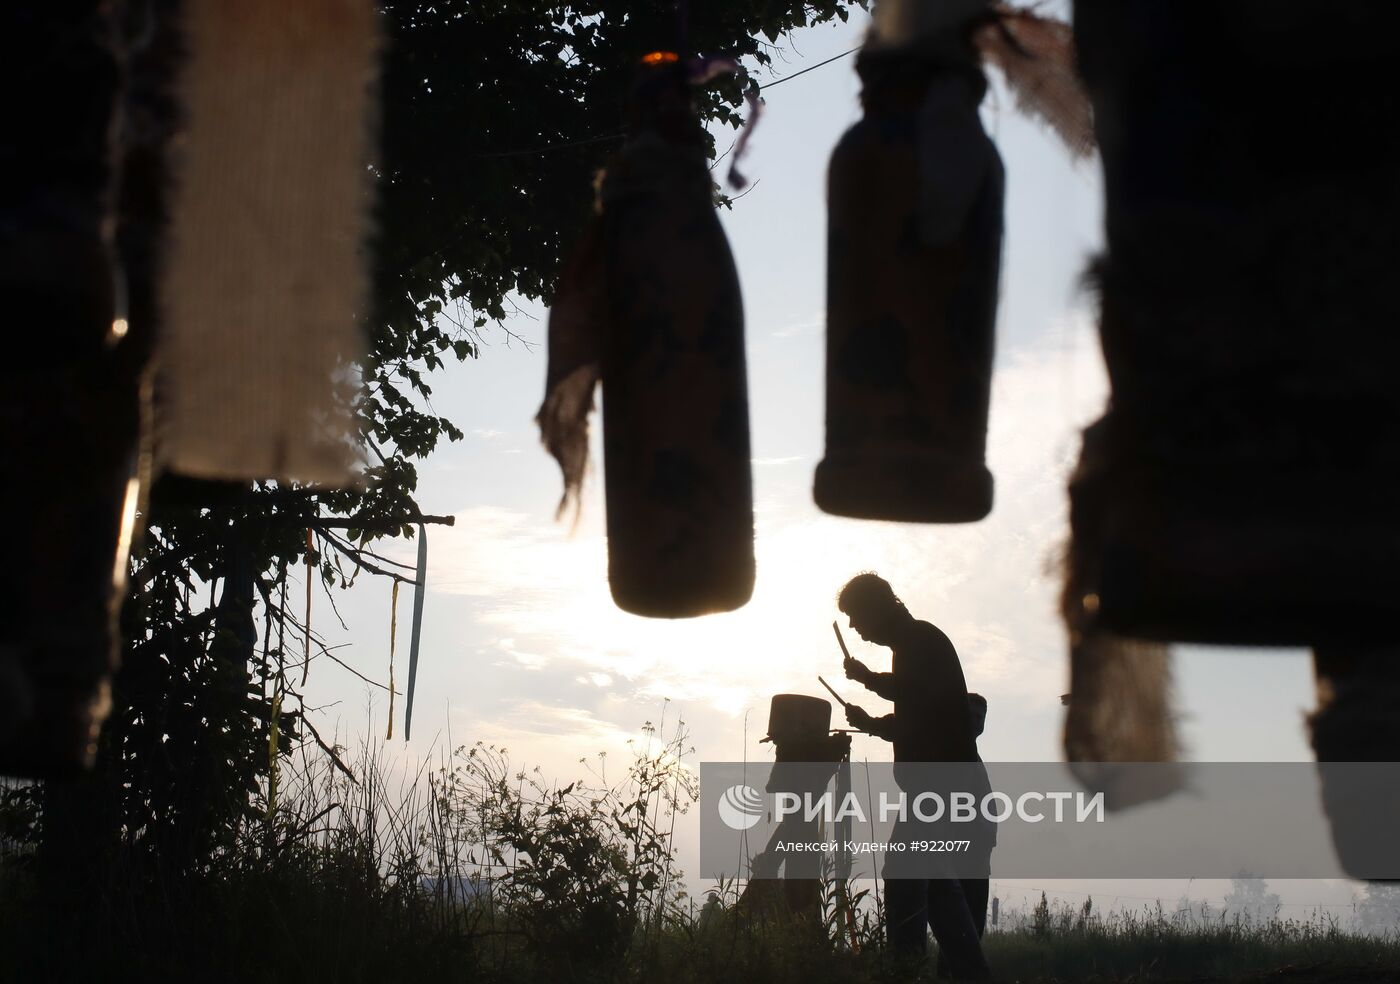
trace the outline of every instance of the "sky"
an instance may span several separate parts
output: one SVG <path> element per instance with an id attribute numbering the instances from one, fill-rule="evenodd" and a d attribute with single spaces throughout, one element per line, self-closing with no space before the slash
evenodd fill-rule
<path id="1" fill-rule="evenodd" d="M 512 760 L 566 783 L 600 750 L 624 758 L 646 722 L 684 720 L 694 750 L 690 762 L 768 758 L 771 746 L 762 744 L 770 696 L 781 691 L 823 695 L 817 673 L 877 715 L 889 709 L 843 678 L 832 630 L 835 594 L 850 575 L 871 568 L 885 576 L 915 615 L 941 626 L 959 651 L 969 687 L 989 698 L 989 715 L 980 747 L 985 761 L 1058 760 L 1067 664 L 1051 560 L 1067 536 L 1065 482 L 1078 450 L 1078 432 L 1102 410 L 1106 387 L 1089 298 L 1079 279 L 1102 239 L 1098 162 L 1073 163 L 1052 136 L 1014 112 L 1011 98 L 995 85 L 983 112 L 1007 169 L 1006 225 L 988 459 L 997 486 L 994 512 L 981 523 L 954 526 L 906 525 L 826 517 L 811 502 L 812 471 L 822 456 L 826 165 L 837 138 L 859 115 L 853 58 L 843 58 L 772 89 L 743 166 L 754 186 L 721 217 L 740 273 L 746 314 L 758 572 L 753 601 L 737 612 L 678 622 L 641 619 L 616 610 L 607 592 L 601 460 L 597 447 L 577 529 L 553 519 L 562 481 L 532 422 L 544 391 L 546 309 L 522 300 L 502 330 L 488 331 L 480 359 L 433 374 L 433 407 L 467 432 L 419 466 L 419 502 L 425 513 L 455 515 L 455 527 L 429 527 L 428 584 L 412 743 L 387 746 L 405 764 L 448 747 L 484 740 L 508 747 Z M 1306 653 L 1178 647 L 1174 665 L 1187 759 L 1226 761 L 1309 760 L 1302 717 L 1313 701 Z M 382 739 L 387 701 L 348 673 L 321 660 L 307 700 L 344 743 Z M 389 585 L 368 580 L 340 605 L 347 628 L 329 633 L 340 658 L 375 680 L 388 680 Z M 1013 903 L 1039 886 L 1057 888 L 1071 902 L 1090 892 L 1098 898 L 1220 898 L 1229 883 L 1061 883 L 1050 886 L 1003 883 L 995 889 Z M 767 77 L 783 77 L 859 44 L 866 21 L 856 13 L 850 22 L 798 31 Z M 1343 906 L 1353 888 L 1345 883 L 1274 884 L 1296 915 L 1311 901 Z M 397 680 L 404 685 L 411 591 L 400 598 Z M 853 654 L 879 670 L 889 654 L 846 632 Z M 858 736 L 853 757 L 887 760 L 889 745 Z M 683 864 L 694 852 L 693 814 L 678 829 Z M 391 554 L 411 563 L 414 546 Z"/>

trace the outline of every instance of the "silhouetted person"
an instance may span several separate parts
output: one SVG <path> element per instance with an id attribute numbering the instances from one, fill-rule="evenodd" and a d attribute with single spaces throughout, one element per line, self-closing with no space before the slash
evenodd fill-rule
<path id="1" fill-rule="evenodd" d="M 847 709 L 847 719 L 854 727 L 893 743 L 896 779 L 910 800 L 922 790 L 917 772 L 900 768 L 900 763 L 978 762 L 977 800 L 990 789 L 977 749 L 968 692 L 956 650 L 945 634 L 930 623 L 914 619 L 885 580 L 870 572 L 852 577 L 839 594 L 838 607 L 849 616 L 849 624 L 863 639 L 893 650 L 891 672 L 877 673 L 852 657 L 845 664 L 846 675 L 894 704 L 894 712 L 877 719 L 853 703 Z M 926 927 L 931 927 L 949 971 L 959 979 L 977 979 L 990 977 L 978 940 L 985 923 L 986 877 L 968 879 L 967 889 L 958 878 L 928 878 L 925 873 L 905 871 L 888 856 L 884 866 L 887 936 L 891 950 L 908 958 L 921 958 L 926 952 Z M 958 836 L 970 836 L 980 876 L 989 874 L 990 849 L 995 839 L 995 825 L 979 822 Z M 890 840 L 906 842 L 929 837 L 928 828 L 912 818 L 896 823 Z"/>
<path id="2" fill-rule="evenodd" d="M 803 695 L 781 694 L 773 697 L 770 709 L 769 734 L 760 741 L 774 743 L 775 763 L 765 789 L 770 794 L 781 792 L 796 795 L 802 804 L 816 800 L 825 793 L 841 762 L 848 757 L 852 741 L 848 734 L 830 734 L 831 705 L 827 700 Z M 819 919 L 821 914 L 821 886 L 824 853 L 800 848 L 786 849 L 778 845 L 819 843 L 820 822 L 801 811 L 787 815 L 774 831 L 763 851 L 752 858 L 752 877 L 739 904 L 755 907 L 770 906 L 780 896 L 789 914 Z"/>
<path id="3" fill-rule="evenodd" d="M 710 926 L 724 908 L 717 891 L 709 891 L 698 917 L 697 928 L 703 930 Z"/>

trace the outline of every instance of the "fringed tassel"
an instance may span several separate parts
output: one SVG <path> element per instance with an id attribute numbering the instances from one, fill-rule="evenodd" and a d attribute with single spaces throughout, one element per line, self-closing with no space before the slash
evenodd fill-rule
<path id="1" fill-rule="evenodd" d="M 1041 16 L 1032 12 L 1001 5 L 996 8 L 995 19 L 975 32 L 974 41 L 985 62 L 995 66 L 1002 74 L 1022 113 L 1047 125 L 1062 141 L 1075 159 L 1087 157 L 1095 147 L 1092 107 L 1078 73 L 1072 27 L 1066 23 Z"/>
<path id="2" fill-rule="evenodd" d="M 1091 790 L 1104 792 L 1109 809 L 1128 807 L 1165 797 L 1181 787 L 1184 774 L 1175 764 L 1179 749 L 1171 698 L 1170 652 L 1166 645 L 1127 639 L 1102 631 L 1092 632 L 1071 642 L 1069 707 L 1064 726 L 1064 751 L 1072 773 Z M 1168 763 L 1158 770 L 1122 766 L 1127 763 Z"/>
<path id="3" fill-rule="evenodd" d="M 1121 808 L 1162 798 L 1182 787 L 1183 771 L 1175 766 L 1152 769 L 1118 768 L 1123 763 L 1176 763 L 1180 749 L 1172 697 L 1170 650 L 1164 643 L 1130 639 L 1116 634 L 1097 623 L 1099 600 L 1096 590 L 1099 537 L 1092 520 L 1101 504 L 1088 497 L 1099 494 L 1103 484 L 1092 480 L 1103 466 L 1102 426 L 1086 430 L 1081 458 L 1071 482 L 1071 524 L 1075 535 L 1063 563 L 1065 582 L 1060 603 L 1070 649 L 1070 689 L 1064 735 L 1064 751 L 1073 773 L 1091 789 L 1104 792 L 1109 808 Z"/>
<path id="4" fill-rule="evenodd" d="M 601 347 L 607 316 L 606 270 L 601 218 L 595 213 L 562 272 L 548 324 L 549 360 L 545 399 L 535 418 L 545 447 L 560 465 L 565 486 L 555 516 L 560 519 L 571 507 L 576 524 L 581 506 L 581 490 L 588 464 L 589 418 L 595 406 L 594 392 L 601 375 Z"/>

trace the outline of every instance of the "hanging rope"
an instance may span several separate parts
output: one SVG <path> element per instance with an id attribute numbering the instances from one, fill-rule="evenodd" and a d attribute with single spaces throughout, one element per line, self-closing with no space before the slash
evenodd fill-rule
<path id="1" fill-rule="evenodd" d="M 301 684 L 305 686 L 309 672 L 312 610 L 313 558 L 314 545 L 313 540 L 313 530 L 307 527 L 305 541 L 306 557 L 304 639 L 303 670 Z"/>
<path id="2" fill-rule="evenodd" d="M 266 819 L 270 822 L 274 816 L 277 804 L 280 769 L 280 718 L 283 701 L 282 681 L 279 675 L 270 711 L 268 738 L 268 786 Z"/>
<path id="3" fill-rule="evenodd" d="M 397 615 L 397 606 L 400 582 L 395 579 L 392 584 L 391 599 L 391 622 L 389 648 L 389 698 L 388 725 L 385 740 L 391 740 L 393 736 L 395 685 L 394 660 L 396 641 Z"/>

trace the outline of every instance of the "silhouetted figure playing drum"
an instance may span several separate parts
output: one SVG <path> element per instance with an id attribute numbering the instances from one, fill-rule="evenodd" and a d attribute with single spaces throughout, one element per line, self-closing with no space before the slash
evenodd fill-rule
<path id="1" fill-rule="evenodd" d="M 867 641 L 893 650 L 891 672 L 875 672 L 858 660 L 847 657 L 845 675 L 895 704 L 893 713 L 876 718 L 854 704 L 847 706 L 847 718 L 852 726 L 893 743 L 896 780 L 910 799 L 925 791 L 926 780 L 918 770 L 899 768 L 904 763 L 978 763 L 971 775 L 977 802 L 991 789 L 977 749 L 972 707 L 958 655 L 948 637 L 934 625 L 914 618 L 884 580 L 871 572 L 854 576 L 839 593 L 838 606 L 849 618 L 850 627 Z M 888 854 L 884 867 L 887 936 L 891 950 L 907 958 L 922 958 L 926 952 L 926 927 L 931 927 L 948 970 L 958 979 L 983 979 L 990 976 L 979 942 L 985 919 L 990 852 L 995 842 L 995 825 L 980 821 L 960 836 L 972 835 L 972 854 L 957 859 L 960 872 L 971 863 L 977 877 L 929 877 L 928 866 L 941 861 L 937 855 L 917 859 Z M 890 840 L 906 843 L 929 838 L 929 828 L 912 818 L 897 821 Z M 980 716 L 985 716 L 985 701 L 980 702 Z"/>

